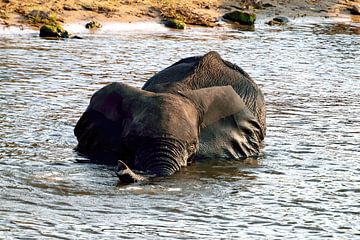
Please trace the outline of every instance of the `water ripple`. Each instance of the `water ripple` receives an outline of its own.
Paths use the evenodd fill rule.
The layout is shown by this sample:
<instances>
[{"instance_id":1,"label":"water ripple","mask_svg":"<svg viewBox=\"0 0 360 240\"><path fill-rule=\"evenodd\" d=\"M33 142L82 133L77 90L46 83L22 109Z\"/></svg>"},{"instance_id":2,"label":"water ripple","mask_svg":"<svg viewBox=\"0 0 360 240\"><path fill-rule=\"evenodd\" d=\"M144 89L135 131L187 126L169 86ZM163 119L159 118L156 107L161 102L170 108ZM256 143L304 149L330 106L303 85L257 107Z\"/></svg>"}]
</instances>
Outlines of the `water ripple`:
<instances>
[{"instance_id":1,"label":"water ripple","mask_svg":"<svg viewBox=\"0 0 360 240\"><path fill-rule=\"evenodd\" d=\"M123 33L118 31L91 33L69 26L84 36L84 40L49 41L38 38L31 30L20 34L9 29L0 38L0 199L0 235L6 239L102 239L106 238L143 239L245 239L321 238L353 239L360 235L359 204L360 167L358 146L360 146L360 39L357 24L328 22L314 24L310 21L295 22L288 27L271 27L258 24L255 31L244 32L236 29L189 29L185 31L173 31L157 26L147 30L142 25L132 29L122 25ZM216 160L198 162L171 177L156 179L150 183L126 186L118 185L115 173L111 167L75 163L80 157L72 150L76 143L72 128L88 104L90 96L99 88L113 81L124 82L139 88L153 74L181 58L204 53L215 49L227 59L238 64L252 76L263 89L267 102L268 130L263 157L244 161L226 161Z\"/></svg>"}]
</instances>

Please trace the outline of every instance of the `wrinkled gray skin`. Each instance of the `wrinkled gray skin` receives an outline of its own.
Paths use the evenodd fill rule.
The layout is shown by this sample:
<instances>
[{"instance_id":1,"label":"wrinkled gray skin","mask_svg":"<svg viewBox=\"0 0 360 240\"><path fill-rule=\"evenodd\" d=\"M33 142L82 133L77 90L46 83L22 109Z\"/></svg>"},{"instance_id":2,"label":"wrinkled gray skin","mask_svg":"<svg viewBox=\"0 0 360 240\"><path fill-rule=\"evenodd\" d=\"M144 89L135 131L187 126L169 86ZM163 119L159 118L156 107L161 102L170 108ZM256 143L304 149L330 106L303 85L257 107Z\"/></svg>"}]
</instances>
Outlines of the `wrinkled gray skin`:
<instances>
[{"instance_id":1,"label":"wrinkled gray skin","mask_svg":"<svg viewBox=\"0 0 360 240\"><path fill-rule=\"evenodd\" d=\"M161 71L147 81L141 90L122 83L113 83L102 88L93 95L87 109L78 122L74 131L79 143L76 150L90 158L92 162L104 164L116 164L120 158L124 163L118 164L117 173L121 181L131 182L147 179L134 173L130 169L158 176L167 176L179 171L181 167L185 166L195 158L227 158L236 159L259 155L261 143L266 133L265 108L265 102L262 92L248 74L232 63L222 60L219 54L215 52L210 52L203 56L186 58Z\"/></svg>"}]
</instances>

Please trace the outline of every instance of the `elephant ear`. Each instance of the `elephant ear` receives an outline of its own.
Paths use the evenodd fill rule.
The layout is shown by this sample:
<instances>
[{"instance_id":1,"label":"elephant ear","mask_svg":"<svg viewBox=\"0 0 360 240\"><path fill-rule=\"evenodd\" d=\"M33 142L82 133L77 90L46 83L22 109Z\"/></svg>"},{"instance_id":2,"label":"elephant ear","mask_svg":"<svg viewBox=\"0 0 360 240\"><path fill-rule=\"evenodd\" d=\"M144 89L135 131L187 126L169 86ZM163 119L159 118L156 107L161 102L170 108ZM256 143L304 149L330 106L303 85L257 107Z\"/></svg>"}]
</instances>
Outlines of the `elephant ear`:
<instances>
[{"instance_id":1,"label":"elephant ear","mask_svg":"<svg viewBox=\"0 0 360 240\"><path fill-rule=\"evenodd\" d=\"M201 123L202 127L205 127L221 119L226 117L243 111L247 114L251 114L241 98L230 85L228 86L223 86L206 88L202 88L202 89L183 92L179 92L179 94L191 100L195 105L200 115Z\"/></svg>"},{"instance_id":2,"label":"elephant ear","mask_svg":"<svg viewBox=\"0 0 360 240\"><path fill-rule=\"evenodd\" d=\"M117 162L117 157L121 151L122 147L121 137L123 133L122 121L127 118L131 118L132 114L131 109L134 104L141 104L144 95L149 94L145 91L120 83L112 83L99 90L92 96L89 106L78 121L74 129L74 133L78 140L77 151L88 156L92 161L100 163L108 163L113 164Z\"/></svg>"},{"instance_id":3,"label":"elephant ear","mask_svg":"<svg viewBox=\"0 0 360 240\"><path fill-rule=\"evenodd\" d=\"M98 112L103 114L106 118L112 121L117 121L124 117L129 113L130 109L130 103L133 103L135 99L138 100L141 98L141 92L146 92L131 86L121 83L113 83L104 87L95 93L92 97L87 111L94 110Z\"/></svg>"}]
</instances>

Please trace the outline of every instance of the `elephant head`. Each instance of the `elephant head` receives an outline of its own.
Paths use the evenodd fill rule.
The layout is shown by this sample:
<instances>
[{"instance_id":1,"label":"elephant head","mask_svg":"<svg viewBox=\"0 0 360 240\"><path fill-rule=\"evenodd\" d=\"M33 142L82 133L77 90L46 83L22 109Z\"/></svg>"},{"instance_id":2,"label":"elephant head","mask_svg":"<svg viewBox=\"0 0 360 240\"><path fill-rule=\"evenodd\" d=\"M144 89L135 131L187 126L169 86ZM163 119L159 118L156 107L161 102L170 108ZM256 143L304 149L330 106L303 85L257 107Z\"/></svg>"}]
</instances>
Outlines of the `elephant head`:
<instances>
[{"instance_id":1,"label":"elephant head","mask_svg":"<svg viewBox=\"0 0 360 240\"><path fill-rule=\"evenodd\" d=\"M122 83L112 83L102 88L93 95L87 109L78 122L74 131L79 143L77 147L78 152L86 155L93 161L99 163L116 163L120 158L129 168L159 176L168 176L186 166L198 149L201 128L228 116L243 111L248 111L242 100L231 86L214 87L171 93L154 93L132 87Z\"/></svg>"}]
</instances>

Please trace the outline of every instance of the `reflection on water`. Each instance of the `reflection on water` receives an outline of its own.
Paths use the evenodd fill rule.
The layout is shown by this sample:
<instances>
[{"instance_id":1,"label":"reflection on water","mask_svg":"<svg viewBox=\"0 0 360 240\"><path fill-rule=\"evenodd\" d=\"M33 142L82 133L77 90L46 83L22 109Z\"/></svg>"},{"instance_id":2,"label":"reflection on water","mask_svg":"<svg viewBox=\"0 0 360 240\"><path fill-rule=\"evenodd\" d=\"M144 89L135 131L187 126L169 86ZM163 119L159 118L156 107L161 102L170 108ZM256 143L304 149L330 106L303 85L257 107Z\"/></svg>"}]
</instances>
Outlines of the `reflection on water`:
<instances>
[{"instance_id":1,"label":"reflection on water","mask_svg":"<svg viewBox=\"0 0 360 240\"><path fill-rule=\"evenodd\" d=\"M33 31L19 33L13 30L3 30L0 40L0 239L101 239L114 238L145 239L249 239L317 238L354 239L360 236L359 196L360 174L360 49L359 24L353 24L296 22L287 27L271 27L259 24L254 31L241 31L237 29L189 29L185 31L173 31L157 26L149 28L138 26L116 31L91 33L78 29L85 39L58 41L39 39ZM268 111L268 132L263 158L244 161L222 161L217 159L198 162L171 177L125 186L118 185L116 176L111 167L76 162L80 158L72 150L76 144L73 128L95 90L112 81L121 81L139 87L153 74L181 58L204 53L215 49L225 58L243 67L261 86L266 96Z\"/></svg>"}]
</instances>

